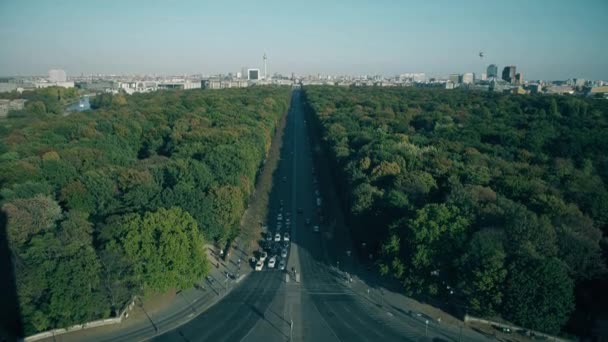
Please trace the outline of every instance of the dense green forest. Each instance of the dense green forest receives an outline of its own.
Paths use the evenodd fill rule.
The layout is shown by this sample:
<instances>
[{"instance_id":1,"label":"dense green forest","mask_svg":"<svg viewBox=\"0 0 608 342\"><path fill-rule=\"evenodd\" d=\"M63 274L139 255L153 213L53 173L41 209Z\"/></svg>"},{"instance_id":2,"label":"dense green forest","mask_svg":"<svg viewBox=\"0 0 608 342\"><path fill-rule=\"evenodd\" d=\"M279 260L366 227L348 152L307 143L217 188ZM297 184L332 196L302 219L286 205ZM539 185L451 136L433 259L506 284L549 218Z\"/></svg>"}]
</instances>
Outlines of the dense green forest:
<instances>
[{"instance_id":1,"label":"dense green forest","mask_svg":"<svg viewBox=\"0 0 608 342\"><path fill-rule=\"evenodd\" d=\"M133 295L191 286L207 272L208 264L203 247L206 240L222 244L236 236L248 196L252 193L258 171L263 163L279 120L288 108L290 89L286 87L253 87L246 89L211 91L164 91L130 96L102 95L91 100L96 110L63 116L25 110L0 123L0 190L2 213L6 222L6 235L15 272L19 303L25 335L115 315ZM58 100L38 94L37 100L47 108Z\"/></svg>"},{"instance_id":2,"label":"dense green forest","mask_svg":"<svg viewBox=\"0 0 608 342\"><path fill-rule=\"evenodd\" d=\"M509 95L491 93L408 88L370 88L306 87L305 97L322 133L324 147L331 157L356 240L373 246L381 256L380 273L399 279L407 294L446 299L462 304L469 313L491 317L498 315L526 327L557 334L570 317L575 307L575 290L582 284L605 279L605 251L608 225L608 101L570 97Z\"/></svg>"}]
</instances>

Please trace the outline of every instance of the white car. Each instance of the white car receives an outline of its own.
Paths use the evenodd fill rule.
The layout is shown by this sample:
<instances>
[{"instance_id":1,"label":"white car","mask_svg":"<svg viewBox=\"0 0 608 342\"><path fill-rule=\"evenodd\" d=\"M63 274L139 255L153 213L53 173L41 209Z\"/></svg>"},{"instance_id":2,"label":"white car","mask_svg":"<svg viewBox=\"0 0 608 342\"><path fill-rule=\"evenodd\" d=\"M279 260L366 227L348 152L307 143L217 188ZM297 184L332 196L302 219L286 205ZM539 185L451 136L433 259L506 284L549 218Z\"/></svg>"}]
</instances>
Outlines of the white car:
<instances>
[{"instance_id":1,"label":"white car","mask_svg":"<svg viewBox=\"0 0 608 342\"><path fill-rule=\"evenodd\" d=\"M261 271L263 269L263 265L264 265L263 261L259 260L256 264L255 266L255 270L257 271Z\"/></svg>"},{"instance_id":2,"label":"white car","mask_svg":"<svg viewBox=\"0 0 608 342\"><path fill-rule=\"evenodd\" d=\"M276 232L274 240L276 242L280 242L281 240L281 236L278 232L277 234Z\"/></svg>"},{"instance_id":3,"label":"white car","mask_svg":"<svg viewBox=\"0 0 608 342\"><path fill-rule=\"evenodd\" d=\"M279 263L278 269L279 268L281 270L285 270L286 266L286 264L285 259L281 259Z\"/></svg>"},{"instance_id":4,"label":"white car","mask_svg":"<svg viewBox=\"0 0 608 342\"><path fill-rule=\"evenodd\" d=\"M286 258L287 256L287 249L285 248L284 247L281 251L281 256L282 258Z\"/></svg>"},{"instance_id":5,"label":"white car","mask_svg":"<svg viewBox=\"0 0 608 342\"><path fill-rule=\"evenodd\" d=\"M290 236L288 232L285 232L283 238L283 239L285 242L289 242L290 240Z\"/></svg>"},{"instance_id":6,"label":"white car","mask_svg":"<svg viewBox=\"0 0 608 342\"><path fill-rule=\"evenodd\" d=\"M258 259L262 262L264 262L268 255L267 252L263 251L260 254L260 258Z\"/></svg>"},{"instance_id":7,"label":"white car","mask_svg":"<svg viewBox=\"0 0 608 342\"><path fill-rule=\"evenodd\" d=\"M314 225L313 228L313 232L319 232L319 226L318 225Z\"/></svg>"},{"instance_id":8,"label":"white car","mask_svg":"<svg viewBox=\"0 0 608 342\"><path fill-rule=\"evenodd\" d=\"M268 264L268 268L274 268L276 263L276 259L277 258L273 257L269 259Z\"/></svg>"}]
</instances>

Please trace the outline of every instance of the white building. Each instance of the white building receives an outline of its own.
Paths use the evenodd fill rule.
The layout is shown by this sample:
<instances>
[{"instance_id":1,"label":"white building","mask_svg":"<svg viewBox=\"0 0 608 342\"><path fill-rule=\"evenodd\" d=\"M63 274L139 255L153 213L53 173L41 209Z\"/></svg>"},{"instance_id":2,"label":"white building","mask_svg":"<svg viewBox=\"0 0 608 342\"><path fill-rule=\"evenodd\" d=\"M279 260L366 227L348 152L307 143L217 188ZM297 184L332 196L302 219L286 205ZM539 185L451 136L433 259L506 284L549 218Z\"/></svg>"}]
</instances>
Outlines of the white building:
<instances>
[{"instance_id":1,"label":"white building","mask_svg":"<svg viewBox=\"0 0 608 342\"><path fill-rule=\"evenodd\" d=\"M52 69L48 71L49 78L48 76L48 78L49 82L54 83L66 82L67 80L67 76L65 71L60 69Z\"/></svg>"},{"instance_id":2,"label":"white building","mask_svg":"<svg viewBox=\"0 0 608 342\"><path fill-rule=\"evenodd\" d=\"M426 77L425 73L404 73L399 75L399 79L402 81L411 82L424 82L426 81Z\"/></svg>"},{"instance_id":3,"label":"white building","mask_svg":"<svg viewBox=\"0 0 608 342\"><path fill-rule=\"evenodd\" d=\"M184 90L195 89L200 89L201 87L201 82L192 82L188 80L183 81L165 82L158 83L157 87L159 88L157 89L180 89Z\"/></svg>"},{"instance_id":4,"label":"white building","mask_svg":"<svg viewBox=\"0 0 608 342\"><path fill-rule=\"evenodd\" d=\"M66 88L73 88L74 86L74 82L72 81L65 81L63 82L34 82L33 84L35 88L45 88L54 86Z\"/></svg>"},{"instance_id":5,"label":"white building","mask_svg":"<svg viewBox=\"0 0 608 342\"><path fill-rule=\"evenodd\" d=\"M474 83L475 79L475 77L474 73L464 73L462 76L462 83L465 84L470 84Z\"/></svg>"}]
</instances>

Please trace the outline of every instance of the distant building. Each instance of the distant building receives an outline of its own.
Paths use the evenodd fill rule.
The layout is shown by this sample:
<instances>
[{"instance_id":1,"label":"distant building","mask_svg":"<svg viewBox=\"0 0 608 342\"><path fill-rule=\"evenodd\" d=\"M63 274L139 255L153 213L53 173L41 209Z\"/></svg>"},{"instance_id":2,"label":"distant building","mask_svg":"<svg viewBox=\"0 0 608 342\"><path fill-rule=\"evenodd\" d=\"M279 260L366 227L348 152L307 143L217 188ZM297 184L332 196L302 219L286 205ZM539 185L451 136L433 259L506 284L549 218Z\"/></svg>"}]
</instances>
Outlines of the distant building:
<instances>
[{"instance_id":1,"label":"distant building","mask_svg":"<svg viewBox=\"0 0 608 342\"><path fill-rule=\"evenodd\" d=\"M247 79L250 80L259 80L260 78L260 70L256 68L257 69L247 69Z\"/></svg>"},{"instance_id":2,"label":"distant building","mask_svg":"<svg viewBox=\"0 0 608 342\"><path fill-rule=\"evenodd\" d=\"M0 93L7 92L11 92L17 90L17 84L15 83L0 83Z\"/></svg>"},{"instance_id":3,"label":"distant building","mask_svg":"<svg viewBox=\"0 0 608 342\"><path fill-rule=\"evenodd\" d=\"M502 75L502 79L507 82L512 83L515 81L516 71L516 67L514 66L506 66L503 70Z\"/></svg>"},{"instance_id":4,"label":"distant building","mask_svg":"<svg viewBox=\"0 0 608 342\"><path fill-rule=\"evenodd\" d=\"M66 88L73 88L75 85L73 81L55 82L48 82L44 81L46 82L33 82L34 88L45 88L54 86Z\"/></svg>"},{"instance_id":5,"label":"distant building","mask_svg":"<svg viewBox=\"0 0 608 342\"><path fill-rule=\"evenodd\" d=\"M462 83L463 76L460 74L450 74L448 78L449 81L453 84L458 84Z\"/></svg>"},{"instance_id":6,"label":"distant building","mask_svg":"<svg viewBox=\"0 0 608 342\"><path fill-rule=\"evenodd\" d=\"M475 80L475 76L474 73L466 73L462 75L461 83L466 84L473 84Z\"/></svg>"},{"instance_id":7,"label":"distant building","mask_svg":"<svg viewBox=\"0 0 608 342\"><path fill-rule=\"evenodd\" d=\"M523 74L524 73L520 72L515 75L515 83L519 85L523 84L524 83Z\"/></svg>"},{"instance_id":8,"label":"distant building","mask_svg":"<svg viewBox=\"0 0 608 342\"><path fill-rule=\"evenodd\" d=\"M604 97L608 97L608 86L601 86L597 87L590 88L589 95L596 96L598 95L596 94L603 94Z\"/></svg>"},{"instance_id":9,"label":"distant building","mask_svg":"<svg viewBox=\"0 0 608 342\"><path fill-rule=\"evenodd\" d=\"M200 82L203 89L214 89L237 88L243 88L249 86L249 82L246 80L233 80L211 79L205 79Z\"/></svg>"},{"instance_id":10,"label":"distant building","mask_svg":"<svg viewBox=\"0 0 608 342\"><path fill-rule=\"evenodd\" d=\"M48 78L49 82L53 83L66 82L67 80L67 76L65 71L60 69L53 69L48 71L49 78L48 76Z\"/></svg>"},{"instance_id":11,"label":"distant building","mask_svg":"<svg viewBox=\"0 0 608 342\"><path fill-rule=\"evenodd\" d=\"M488 73L482 73L481 76L481 81L486 81L488 79L487 74Z\"/></svg>"},{"instance_id":12,"label":"distant building","mask_svg":"<svg viewBox=\"0 0 608 342\"><path fill-rule=\"evenodd\" d=\"M553 85L545 88L545 92L549 94L574 94L574 89L572 86L566 85Z\"/></svg>"},{"instance_id":13,"label":"distant building","mask_svg":"<svg viewBox=\"0 0 608 342\"><path fill-rule=\"evenodd\" d=\"M498 67L494 64L490 64L487 68L487 78L497 78L498 76Z\"/></svg>"},{"instance_id":14,"label":"distant building","mask_svg":"<svg viewBox=\"0 0 608 342\"><path fill-rule=\"evenodd\" d=\"M527 87L528 91L533 94L537 93L541 93L542 91L542 85L538 83L533 83L535 84L528 84Z\"/></svg>"},{"instance_id":15,"label":"distant building","mask_svg":"<svg viewBox=\"0 0 608 342\"><path fill-rule=\"evenodd\" d=\"M22 110L26 101L26 100L22 99L10 100L4 99L0 99L0 117L5 117L7 116L9 111L14 110Z\"/></svg>"},{"instance_id":16,"label":"distant building","mask_svg":"<svg viewBox=\"0 0 608 342\"><path fill-rule=\"evenodd\" d=\"M75 86L80 89L82 89L93 92L110 92L118 89L118 85L116 82L109 80L94 80L96 81L84 82L76 82Z\"/></svg>"},{"instance_id":17,"label":"distant building","mask_svg":"<svg viewBox=\"0 0 608 342\"><path fill-rule=\"evenodd\" d=\"M182 81L179 81L175 82L166 82L158 83L157 87L159 90L162 89L179 89L183 90L196 89L200 89L201 87L201 83L199 82Z\"/></svg>"},{"instance_id":18,"label":"distant building","mask_svg":"<svg viewBox=\"0 0 608 342\"><path fill-rule=\"evenodd\" d=\"M399 80L405 82L422 82L426 81L426 77L425 73L404 73L399 75Z\"/></svg>"},{"instance_id":19,"label":"distant building","mask_svg":"<svg viewBox=\"0 0 608 342\"><path fill-rule=\"evenodd\" d=\"M523 87L519 86L518 87L512 88L512 93L518 95L523 95L528 93Z\"/></svg>"},{"instance_id":20,"label":"distant building","mask_svg":"<svg viewBox=\"0 0 608 342\"><path fill-rule=\"evenodd\" d=\"M586 81L583 79L576 78L575 80L574 78L574 85L578 87L582 87L586 85Z\"/></svg>"}]
</instances>

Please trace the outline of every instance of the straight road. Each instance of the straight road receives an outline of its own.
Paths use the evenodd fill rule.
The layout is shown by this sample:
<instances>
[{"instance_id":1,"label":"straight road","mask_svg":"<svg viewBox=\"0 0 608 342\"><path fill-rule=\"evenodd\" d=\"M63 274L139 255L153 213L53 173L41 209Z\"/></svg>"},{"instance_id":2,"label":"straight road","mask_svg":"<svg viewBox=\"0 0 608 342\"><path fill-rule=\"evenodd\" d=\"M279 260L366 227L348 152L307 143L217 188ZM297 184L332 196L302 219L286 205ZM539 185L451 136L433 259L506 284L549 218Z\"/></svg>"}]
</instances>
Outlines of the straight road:
<instances>
[{"instance_id":1,"label":"straight road","mask_svg":"<svg viewBox=\"0 0 608 342\"><path fill-rule=\"evenodd\" d=\"M262 271L253 273L213 307L187 323L153 340L158 341L319 341L459 341L460 335L437 324L426 325L414 316L396 315L385 306L354 290L366 285L347 281L346 271L353 273L359 267L353 256L347 255L346 251L352 249L352 242L345 227L331 185L327 183L329 171L327 165L314 158L309 130L311 122L304 110L301 91L295 89L288 115L279 165L274 176L274 185L270 198L267 234L272 235L290 233L289 254L286 270L268 269L267 264ZM469 333L465 340L484 340L483 336ZM299 283L293 275L292 267L299 276ZM325 179L319 184L319 173ZM321 200L322 205L317 205L317 197ZM319 226L319 232L315 231L314 226ZM321 214L326 217L321 223ZM324 202L335 202L328 206Z\"/></svg>"}]
</instances>

